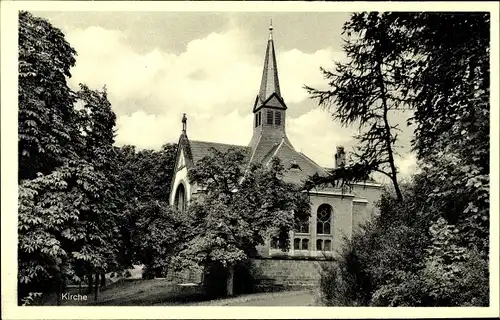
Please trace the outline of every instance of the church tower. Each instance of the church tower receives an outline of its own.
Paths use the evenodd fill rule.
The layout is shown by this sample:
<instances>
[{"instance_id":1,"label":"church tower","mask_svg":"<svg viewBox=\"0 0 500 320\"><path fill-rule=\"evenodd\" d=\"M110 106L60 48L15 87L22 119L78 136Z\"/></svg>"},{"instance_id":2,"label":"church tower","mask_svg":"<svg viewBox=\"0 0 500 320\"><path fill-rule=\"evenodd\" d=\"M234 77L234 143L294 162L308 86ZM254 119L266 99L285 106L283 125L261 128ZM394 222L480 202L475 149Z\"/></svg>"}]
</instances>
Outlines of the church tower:
<instances>
[{"instance_id":1,"label":"church tower","mask_svg":"<svg viewBox=\"0 0 500 320\"><path fill-rule=\"evenodd\" d=\"M281 95L278 75L278 71L274 45L272 24L270 24L269 33L260 88L259 92L255 100L253 108L253 135L249 145L252 149L252 153L255 154L256 149L260 149L259 145L272 148L273 145L280 144L282 140L291 145L286 135L285 126L286 128L286 113L287 107Z\"/></svg>"}]
</instances>

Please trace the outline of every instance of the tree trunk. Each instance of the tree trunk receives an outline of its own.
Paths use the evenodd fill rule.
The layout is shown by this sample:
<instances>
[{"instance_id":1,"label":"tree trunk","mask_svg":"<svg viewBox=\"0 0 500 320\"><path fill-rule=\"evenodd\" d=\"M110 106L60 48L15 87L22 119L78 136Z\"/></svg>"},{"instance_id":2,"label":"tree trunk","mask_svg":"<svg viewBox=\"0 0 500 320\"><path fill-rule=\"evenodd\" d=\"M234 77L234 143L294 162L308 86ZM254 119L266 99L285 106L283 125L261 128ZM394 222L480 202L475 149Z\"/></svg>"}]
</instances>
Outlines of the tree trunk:
<instances>
[{"instance_id":1,"label":"tree trunk","mask_svg":"<svg viewBox=\"0 0 500 320\"><path fill-rule=\"evenodd\" d=\"M101 286L103 289L106 285L106 280L105 273L103 270L101 273Z\"/></svg>"},{"instance_id":2,"label":"tree trunk","mask_svg":"<svg viewBox=\"0 0 500 320\"><path fill-rule=\"evenodd\" d=\"M226 294L229 298L230 297L234 295L234 267L232 264L230 267L229 265L228 271L226 287Z\"/></svg>"},{"instance_id":3,"label":"tree trunk","mask_svg":"<svg viewBox=\"0 0 500 320\"><path fill-rule=\"evenodd\" d=\"M99 287L99 274L97 271L95 274L95 290L94 301L97 301L98 297Z\"/></svg>"},{"instance_id":4,"label":"tree trunk","mask_svg":"<svg viewBox=\"0 0 500 320\"><path fill-rule=\"evenodd\" d=\"M89 266L87 277L88 277L88 284L87 293L90 295L92 293L93 289L93 275L92 270Z\"/></svg>"},{"instance_id":5,"label":"tree trunk","mask_svg":"<svg viewBox=\"0 0 500 320\"><path fill-rule=\"evenodd\" d=\"M377 68L379 87L381 91L381 96L383 110L383 114L385 142L387 150L388 155L388 159L391 171L391 178L393 185L395 189L396 195L399 202L403 202L403 197L401 192L397 178L397 170L395 164L394 153L392 144L391 139L391 128L389 124L388 117L388 108L389 108L386 94L387 92L382 68L383 60L380 51L381 50L380 45L375 47L376 52ZM384 39L380 39L381 43Z\"/></svg>"},{"instance_id":6,"label":"tree trunk","mask_svg":"<svg viewBox=\"0 0 500 320\"><path fill-rule=\"evenodd\" d=\"M57 306L59 306L61 305L62 293L62 284L60 279L58 279L56 284L57 288Z\"/></svg>"}]
</instances>

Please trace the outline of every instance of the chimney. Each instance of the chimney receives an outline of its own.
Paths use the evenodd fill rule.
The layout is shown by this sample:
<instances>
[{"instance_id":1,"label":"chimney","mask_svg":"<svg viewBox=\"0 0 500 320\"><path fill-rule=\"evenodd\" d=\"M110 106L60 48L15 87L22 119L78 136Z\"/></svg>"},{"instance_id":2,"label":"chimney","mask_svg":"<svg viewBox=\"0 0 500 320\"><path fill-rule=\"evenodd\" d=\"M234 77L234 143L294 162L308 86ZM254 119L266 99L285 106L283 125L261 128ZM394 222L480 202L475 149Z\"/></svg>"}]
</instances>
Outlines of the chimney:
<instances>
[{"instance_id":1,"label":"chimney","mask_svg":"<svg viewBox=\"0 0 500 320\"><path fill-rule=\"evenodd\" d=\"M337 150L335 156L335 168L340 168L345 166L346 159L344 148L343 146L339 146L335 149Z\"/></svg>"}]
</instances>

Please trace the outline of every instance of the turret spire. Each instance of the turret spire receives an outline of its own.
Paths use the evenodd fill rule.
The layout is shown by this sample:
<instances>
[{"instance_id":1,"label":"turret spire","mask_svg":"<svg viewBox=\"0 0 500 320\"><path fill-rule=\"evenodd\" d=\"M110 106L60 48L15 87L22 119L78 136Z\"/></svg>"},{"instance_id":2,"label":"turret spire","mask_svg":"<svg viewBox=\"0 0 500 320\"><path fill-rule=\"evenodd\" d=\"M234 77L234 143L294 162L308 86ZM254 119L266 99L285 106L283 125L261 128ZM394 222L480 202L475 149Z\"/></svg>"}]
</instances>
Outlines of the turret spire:
<instances>
[{"instance_id":1,"label":"turret spire","mask_svg":"<svg viewBox=\"0 0 500 320\"><path fill-rule=\"evenodd\" d=\"M260 89L259 94L259 98L263 103L267 99L274 93L281 97L276 59L274 47L273 34L273 30L272 21L271 19L269 29L269 38L267 46L262 77Z\"/></svg>"}]
</instances>

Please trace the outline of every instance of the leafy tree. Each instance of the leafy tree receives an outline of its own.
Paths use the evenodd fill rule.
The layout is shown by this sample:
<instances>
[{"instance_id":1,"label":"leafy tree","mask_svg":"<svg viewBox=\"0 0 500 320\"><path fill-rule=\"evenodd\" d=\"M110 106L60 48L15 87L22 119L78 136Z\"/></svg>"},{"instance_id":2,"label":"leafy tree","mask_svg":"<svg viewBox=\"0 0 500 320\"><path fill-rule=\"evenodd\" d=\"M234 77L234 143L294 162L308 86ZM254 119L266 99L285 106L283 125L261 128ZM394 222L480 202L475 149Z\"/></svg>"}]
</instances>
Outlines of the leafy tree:
<instances>
[{"instance_id":1,"label":"leafy tree","mask_svg":"<svg viewBox=\"0 0 500 320\"><path fill-rule=\"evenodd\" d=\"M81 83L78 92L71 91L66 82L70 68L74 66L76 53L65 40L63 33L48 22L22 11L19 16L19 106L19 247L19 298L22 303L32 303L40 292L61 292L68 281L80 282L86 278L97 299L99 286L105 284L105 273L129 267L134 261L144 261L154 266L165 260L163 247L177 239L164 231L178 218L168 208L167 197L169 192L172 166L175 159L175 145L166 145L159 153L148 150L136 153L133 147L118 148L113 146L116 117L111 108L106 89L93 90ZM145 240L156 231L158 243ZM157 201L161 210L155 209Z\"/></svg>"},{"instance_id":2,"label":"leafy tree","mask_svg":"<svg viewBox=\"0 0 500 320\"><path fill-rule=\"evenodd\" d=\"M148 276L159 275L166 271L166 262L171 251L170 247L177 239L177 228L181 228L178 222L177 213L170 208L168 198L176 154L176 144L165 144L160 151L146 150L136 151L135 147L131 146L115 147L119 169L117 173L119 198L122 202L122 209L124 220L120 227L120 232L123 243L120 256L123 260L123 264L130 266L133 263L143 264L145 268L144 273Z\"/></svg>"},{"instance_id":3,"label":"leafy tree","mask_svg":"<svg viewBox=\"0 0 500 320\"><path fill-rule=\"evenodd\" d=\"M347 56L348 62L336 62L334 72L321 68L324 76L329 82L330 89L325 91L305 86L312 98L319 100L319 105L328 108L333 108L332 117L343 125L348 126L358 123L360 132L356 137L359 143L353 155L354 165L335 172L324 181L334 181L341 179L347 181L365 180L370 172L378 172L387 176L394 186L398 200L403 201L398 180L398 173L394 158L396 153L397 132L400 130L397 125L391 124L390 115L395 111L408 108L405 98L408 90L405 90L405 74L411 63L404 56L406 43L401 40L405 35L390 27L384 13L370 12L372 13L355 13L343 28L343 34L347 35L342 48ZM319 182L317 178L313 181Z\"/></svg>"},{"instance_id":4,"label":"leafy tree","mask_svg":"<svg viewBox=\"0 0 500 320\"><path fill-rule=\"evenodd\" d=\"M389 13L384 16L388 24L406 35L406 39L400 40L407 59L414 61L412 72L406 74L403 84L407 93L405 100L416 111L413 120L417 126L413 145L421 164L421 173L415 175L408 185L403 185L402 192L405 200L401 202L396 194L384 194L379 202L380 215L354 234L346 244L335 263L325 266L322 284L325 303L333 305L418 306L485 306L489 304L488 271L489 239L489 106L488 58L489 14L425 13Z\"/></svg>"},{"instance_id":5,"label":"leafy tree","mask_svg":"<svg viewBox=\"0 0 500 320\"><path fill-rule=\"evenodd\" d=\"M19 14L19 53L18 98L19 102L18 141L19 179L35 178L38 172L48 174L67 159L72 159L81 147L76 122L77 115L73 107L76 98L74 93L67 85L66 78L71 76L70 68L74 66L76 52L64 38L64 34L45 20L34 16L22 10Z\"/></svg>"},{"instance_id":6,"label":"leafy tree","mask_svg":"<svg viewBox=\"0 0 500 320\"><path fill-rule=\"evenodd\" d=\"M109 247L105 225L99 225L100 219L106 219L96 202L107 189L104 174L95 170L86 161L72 161L60 167L48 175L41 175L37 178L29 180L23 180L19 187L19 220L18 225L19 243L18 247L19 267L20 297L28 293L30 289L42 290L46 289L62 291L67 280L77 280L81 278L82 274L76 274L77 265L88 265L94 267L105 267L106 261L106 252ZM51 285L47 286L49 282L56 286Z\"/></svg>"},{"instance_id":7,"label":"leafy tree","mask_svg":"<svg viewBox=\"0 0 500 320\"><path fill-rule=\"evenodd\" d=\"M289 245L288 233L298 221L309 214L309 202L306 194L299 191L299 187L283 182L282 177L284 170L278 159L273 159L268 168L252 164L245 173L245 155L231 148L225 154L212 148L212 154L199 161L189 173L189 179L204 190L202 195L190 205L186 214L190 225L188 241L182 244L178 253L171 262L179 268L187 266L196 266L212 268L223 268L227 271L226 294L233 295L233 285L234 267L257 254L256 246L264 244L269 237L277 236L282 249L286 250Z\"/></svg>"}]
</instances>

